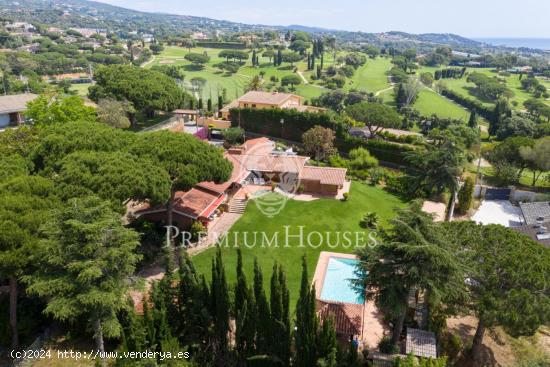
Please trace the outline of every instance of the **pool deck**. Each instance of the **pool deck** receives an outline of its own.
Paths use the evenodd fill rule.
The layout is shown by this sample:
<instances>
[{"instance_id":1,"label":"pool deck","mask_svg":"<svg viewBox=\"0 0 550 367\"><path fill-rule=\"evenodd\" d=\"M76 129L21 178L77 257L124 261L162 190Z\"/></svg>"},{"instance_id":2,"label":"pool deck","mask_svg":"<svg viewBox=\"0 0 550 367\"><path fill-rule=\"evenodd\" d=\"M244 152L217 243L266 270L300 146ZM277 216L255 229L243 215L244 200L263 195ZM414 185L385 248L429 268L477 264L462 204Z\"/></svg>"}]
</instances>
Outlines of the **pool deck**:
<instances>
[{"instance_id":1,"label":"pool deck","mask_svg":"<svg viewBox=\"0 0 550 367\"><path fill-rule=\"evenodd\" d=\"M389 333L389 328L384 324L382 313L371 300L366 300L362 307L362 335L358 335L360 342L360 348L367 347L371 349L376 348L383 337ZM337 303L339 302L322 301L321 294L329 260L332 257L351 259L358 259L356 255L323 251L320 254L312 282L315 286L316 294L316 299L321 302L328 303ZM352 305L350 304L344 303L344 305Z\"/></svg>"}]
</instances>

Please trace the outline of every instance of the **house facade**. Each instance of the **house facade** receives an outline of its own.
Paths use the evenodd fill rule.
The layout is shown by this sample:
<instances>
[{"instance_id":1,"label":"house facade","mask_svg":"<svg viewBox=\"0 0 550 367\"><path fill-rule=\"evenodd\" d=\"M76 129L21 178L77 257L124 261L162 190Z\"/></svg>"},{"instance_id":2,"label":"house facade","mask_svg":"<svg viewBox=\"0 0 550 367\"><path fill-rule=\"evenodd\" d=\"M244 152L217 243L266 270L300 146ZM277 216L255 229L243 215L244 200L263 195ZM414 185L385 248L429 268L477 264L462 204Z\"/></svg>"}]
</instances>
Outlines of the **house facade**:
<instances>
[{"instance_id":1,"label":"house facade","mask_svg":"<svg viewBox=\"0 0 550 367\"><path fill-rule=\"evenodd\" d=\"M297 95L285 93L256 91L249 91L220 110L222 117L227 120L231 120L230 110L234 108L268 109L278 108L281 109L295 109L304 112L314 112L323 111L324 109L312 106L303 105L302 97Z\"/></svg>"},{"instance_id":2,"label":"house facade","mask_svg":"<svg viewBox=\"0 0 550 367\"><path fill-rule=\"evenodd\" d=\"M0 129L12 126L16 126L20 125L25 122L24 113L27 107L27 103L37 98L37 94L27 93L26 94L8 95L4 96L0 96Z\"/></svg>"}]
</instances>

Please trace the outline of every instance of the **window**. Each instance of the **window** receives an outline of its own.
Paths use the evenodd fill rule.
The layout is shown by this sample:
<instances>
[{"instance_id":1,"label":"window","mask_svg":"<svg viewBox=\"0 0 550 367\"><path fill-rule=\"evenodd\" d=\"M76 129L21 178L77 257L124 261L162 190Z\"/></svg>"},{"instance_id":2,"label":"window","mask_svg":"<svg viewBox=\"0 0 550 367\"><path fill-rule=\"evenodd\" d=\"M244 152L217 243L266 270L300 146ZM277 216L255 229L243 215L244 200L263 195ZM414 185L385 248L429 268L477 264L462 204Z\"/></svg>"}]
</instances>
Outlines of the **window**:
<instances>
[{"instance_id":1,"label":"window","mask_svg":"<svg viewBox=\"0 0 550 367\"><path fill-rule=\"evenodd\" d=\"M252 108L256 108L256 104L252 104Z\"/></svg>"}]
</instances>

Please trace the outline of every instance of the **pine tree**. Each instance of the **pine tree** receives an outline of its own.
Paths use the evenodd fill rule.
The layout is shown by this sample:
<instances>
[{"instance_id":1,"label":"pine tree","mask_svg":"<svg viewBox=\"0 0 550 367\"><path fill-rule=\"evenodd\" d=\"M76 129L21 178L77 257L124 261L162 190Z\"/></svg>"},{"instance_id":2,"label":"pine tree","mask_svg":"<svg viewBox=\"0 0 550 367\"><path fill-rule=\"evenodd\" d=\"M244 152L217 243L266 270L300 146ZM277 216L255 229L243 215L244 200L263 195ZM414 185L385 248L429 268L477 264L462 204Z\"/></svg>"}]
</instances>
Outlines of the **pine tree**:
<instances>
[{"instance_id":1,"label":"pine tree","mask_svg":"<svg viewBox=\"0 0 550 367\"><path fill-rule=\"evenodd\" d=\"M477 114L476 109L473 109L471 112L468 123L469 127L474 128L478 127L477 126Z\"/></svg>"},{"instance_id":2,"label":"pine tree","mask_svg":"<svg viewBox=\"0 0 550 367\"><path fill-rule=\"evenodd\" d=\"M296 321L295 344L296 355L295 362L295 366L300 367L308 367L316 365L316 336L318 320L315 311L315 288L309 285L306 259L304 255L302 262L302 276L300 294L296 308Z\"/></svg>"}]
</instances>

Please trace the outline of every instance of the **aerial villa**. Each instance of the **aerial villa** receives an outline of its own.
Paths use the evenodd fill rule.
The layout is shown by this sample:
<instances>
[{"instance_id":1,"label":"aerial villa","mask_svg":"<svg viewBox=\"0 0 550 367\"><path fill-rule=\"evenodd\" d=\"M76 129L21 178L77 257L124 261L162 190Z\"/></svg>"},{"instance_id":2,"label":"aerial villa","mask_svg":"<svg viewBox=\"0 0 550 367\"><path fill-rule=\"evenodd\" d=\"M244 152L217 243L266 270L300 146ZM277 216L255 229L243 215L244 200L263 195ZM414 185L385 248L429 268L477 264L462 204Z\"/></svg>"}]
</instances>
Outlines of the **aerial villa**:
<instances>
[{"instance_id":1,"label":"aerial villa","mask_svg":"<svg viewBox=\"0 0 550 367\"><path fill-rule=\"evenodd\" d=\"M297 195L341 199L344 193L349 191L350 183L346 178L347 169L342 168L320 167L307 165L309 157L300 156L290 151L277 150L275 143L265 137L249 140L240 146L231 148L224 153L225 158L229 160L233 166L232 173L228 181L217 184L213 182L201 182L187 192L180 191L176 192L173 205L173 221L180 229L185 230L195 221L200 222L206 227L224 211L218 209L222 205L231 212L231 199L243 200L247 199L248 194L253 194L257 191L267 192L272 190L272 184L288 195L293 196ZM130 217L162 222L166 217L166 205L152 207L148 202L143 203L132 203L129 213ZM284 188L291 186L290 191Z\"/></svg>"},{"instance_id":2,"label":"aerial villa","mask_svg":"<svg viewBox=\"0 0 550 367\"><path fill-rule=\"evenodd\" d=\"M276 108L283 109L295 109L301 112L314 112L325 111L325 109L317 107L305 105L303 104L302 97L294 94L274 92L250 91L233 101L220 110L222 118L227 120L231 120L230 110L234 108L268 109L272 109Z\"/></svg>"},{"instance_id":3,"label":"aerial villa","mask_svg":"<svg viewBox=\"0 0 550 367\"><path fill-rule=\"evenodd\" d=\"M357 340L360 348L368 347L370 348L377 347L380 341L388 331L383 321L383 316L372 301L366 300L364 295L358 294L352 286L350 281L355 278L354 270L359 261L356 255L330 252L321 252L316 268L313 280L316 289L317 313L322 321L329 317L333 318L337 335L340 340L347 341L352 339Z\"/></svg>"}]
</instances>

